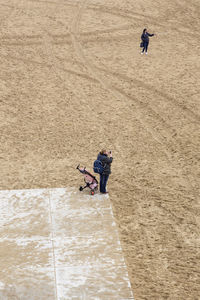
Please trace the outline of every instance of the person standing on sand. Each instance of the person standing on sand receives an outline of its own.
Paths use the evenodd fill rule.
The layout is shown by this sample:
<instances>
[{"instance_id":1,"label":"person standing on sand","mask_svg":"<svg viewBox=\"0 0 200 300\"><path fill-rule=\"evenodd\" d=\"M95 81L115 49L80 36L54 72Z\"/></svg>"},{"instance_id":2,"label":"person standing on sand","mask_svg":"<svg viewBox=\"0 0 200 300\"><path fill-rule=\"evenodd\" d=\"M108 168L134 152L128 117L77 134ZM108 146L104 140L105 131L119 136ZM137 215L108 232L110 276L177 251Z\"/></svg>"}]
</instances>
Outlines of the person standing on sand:
<instances>
[{"instance_id":1,"label":"person standing on sand","mask_svg":"<svg viewBox=\"0 0 200 300\"><path fill-rule=\"evenodd\" d=\"M112 153L111 151L107 152L104 148L98 155L97 160L99 160L101 161L104 168L103 172L104 173L100 174L100 192L104 194L109 193L106 191L106 187L108 180L109 176L111 173L111 164L113 160Z\"/></svg>"},{"instance_id":2,"label":"person standing on sand","mask_svg":"<svg viewBox=\"0 0 200 300\"><path fill-rule=\"evenodd\" d=\"M147 53L149 42L149 36L151 37L155 35L153 34L148 33L146 27L143 31L142 36L141 34L141 38L143 45L143 49L141 53L142 54L144 54L144 50L146 55L147 55Z\"/></svg>"}]
</instances>

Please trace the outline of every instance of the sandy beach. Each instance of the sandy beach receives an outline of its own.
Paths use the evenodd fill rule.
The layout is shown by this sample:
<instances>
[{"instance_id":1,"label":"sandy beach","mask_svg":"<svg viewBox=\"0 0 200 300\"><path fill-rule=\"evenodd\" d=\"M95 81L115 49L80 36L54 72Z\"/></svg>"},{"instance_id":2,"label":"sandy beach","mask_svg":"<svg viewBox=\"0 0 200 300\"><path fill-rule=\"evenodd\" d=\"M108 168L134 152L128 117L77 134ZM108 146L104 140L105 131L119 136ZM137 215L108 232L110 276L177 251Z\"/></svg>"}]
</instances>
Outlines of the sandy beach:
<instances>
[{"instance_id":1,"label":"sandy beach","mask_svg":"<svg viewBox=\"0 0 200 300\"><path fill-rule=\"evenodd\" d=\"M199 269L200 251L200 210L199 203L200 181L200 109L199 102L200 84L200 38L199 27L200 3L196 0L189 1L115 0L29 0L14 0L4 1L0 0L0 61L1 65L0 86L0 122L1 126L0 163L1 168L0 183L0 190L66 187L79 187L83 179L75 168L79 163L92 172L92 164L101 148L111 149L113 153L112 173L108 183L108 190L118 228L135 300L200 300L200 273ZM148 56L140 54L140 37L144 27L157 35L150 38ZM6 249L2 247L1 257Z\"/></svg>"}]
</instances>

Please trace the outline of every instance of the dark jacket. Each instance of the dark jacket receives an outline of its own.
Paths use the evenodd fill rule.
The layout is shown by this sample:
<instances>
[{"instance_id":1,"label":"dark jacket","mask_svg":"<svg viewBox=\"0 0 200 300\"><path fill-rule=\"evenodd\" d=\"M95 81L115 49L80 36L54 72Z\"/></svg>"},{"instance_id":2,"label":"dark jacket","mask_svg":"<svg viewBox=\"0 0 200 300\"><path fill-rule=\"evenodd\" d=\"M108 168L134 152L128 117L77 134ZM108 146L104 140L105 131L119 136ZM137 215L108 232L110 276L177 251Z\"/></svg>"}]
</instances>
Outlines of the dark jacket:
<instances>
[{"instance_id":1,"label":"dark jacket","mask_svg":"<svg viewBox=\"0 0 200 300\"><path fill-rule=\"evenodd\" d=\"M109 157L105 154L100 154L99 152L97 159L101 161L103 165L104 169L103 173L104 175L108 175L111 174L111 164L113 160L113 158L111 157Z\"/></svg>"},{"instance_id":2,"label":"dark jacket","mask_svg":"<svg viewBox=\"0 0 200 300\"><path fill-rule=\"evenodd\" d=\"M149 41L149 35L151 37L155 35L153 34L149 34L147 31L145 34L144 32L141 36L141 40L142 40L144 44L145 42L148 43Z\"/></svg>"}]
</instances>

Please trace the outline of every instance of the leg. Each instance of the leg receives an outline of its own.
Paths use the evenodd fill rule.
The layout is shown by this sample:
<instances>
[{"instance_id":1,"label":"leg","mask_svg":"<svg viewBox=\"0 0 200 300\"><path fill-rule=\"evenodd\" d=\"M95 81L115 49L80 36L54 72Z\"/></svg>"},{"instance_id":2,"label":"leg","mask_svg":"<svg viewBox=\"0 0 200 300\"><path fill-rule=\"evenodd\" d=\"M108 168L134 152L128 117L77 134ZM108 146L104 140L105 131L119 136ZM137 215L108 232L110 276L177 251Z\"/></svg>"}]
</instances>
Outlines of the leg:
<instances>
[{"instance_id":1,"label":"leg","mask_svg":"<svg viewBox=\"0 0 200 300\"><path fill-rule=\"evenodd\" d=\"M100 175L100 192L103 193L103 176L105 175L101 174Z\"/></svg>"},{"instance_id":2,"label":"leg","mask_svg":"<svg viewBox=\"0 0 200 300\"><path fill-rule=\"evenodd\" d=\"M144 53L145 49L145 43L143 43L143 48L142 53Z\"/></svg>"},{"instance_id":3,"label":"leg","mask_svg":"<svg viewBox=\"0 0 200 300\"><path fill-rule=\"evenodd\" d=\"M105 192L106 190L106 186L108 181L109 175L104 175L106 176L105 179Z\"/></svg>"},{"instance_id":4,"label":"leg","mask_svg":"<svg viewBox=\"0 0 200 300\"><path fill-rule=\"evenodd\" d=\"M147 54L148 46L149 43L145 43L145 51Z\"/></svg>"},{"instance_id":5,"label":"leg","mask_svg":"<svg viewBox=\"0 0 200 300\"><path fill-rule=\"evenodd\" d=\"M106 193L106 187L109 176L110 175L103 175L103 193Z\"/></svg>"}]
</instances>

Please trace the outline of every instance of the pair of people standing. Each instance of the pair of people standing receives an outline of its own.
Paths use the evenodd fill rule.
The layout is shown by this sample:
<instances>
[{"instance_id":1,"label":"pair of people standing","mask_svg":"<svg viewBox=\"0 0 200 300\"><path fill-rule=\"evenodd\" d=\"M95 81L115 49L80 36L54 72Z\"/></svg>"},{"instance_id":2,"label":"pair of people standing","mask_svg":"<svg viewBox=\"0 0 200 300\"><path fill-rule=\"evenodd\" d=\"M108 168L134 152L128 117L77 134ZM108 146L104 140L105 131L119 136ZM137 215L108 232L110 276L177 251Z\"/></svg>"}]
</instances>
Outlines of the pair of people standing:
<instances>
[{"instance_id":1,"label":"pair of people standing","mask_svg":"<svg viewBox=\"0 0 200 300\"><path fill-rule=\"evenodd\" d=\"M147 54L149 42L149 37L151 37L155 35L153 34L148 33L146 27L143 31L142 35L141 36L142 44L141 42L141 47L143 47L143 49L141 53L142 54L144 54L144 51L147 56Z\"/></svg>"},{"instance_id":2,"label":"pair of people standing","mask_svg":"<svg viewBox=\"0 0 200 300\"><path fill-rule=\"evenodd\" d=\"M108 180L109 176L111 173L111 164L113 160L112 153L110 150L108 153L108 151L104 149L98 154L97 159L97 160L101 161L102 164L104 169L102 174L100 174L100 192L104 194L109 193L106 191L106 187Z\"/></svg>"}]
</instances>

